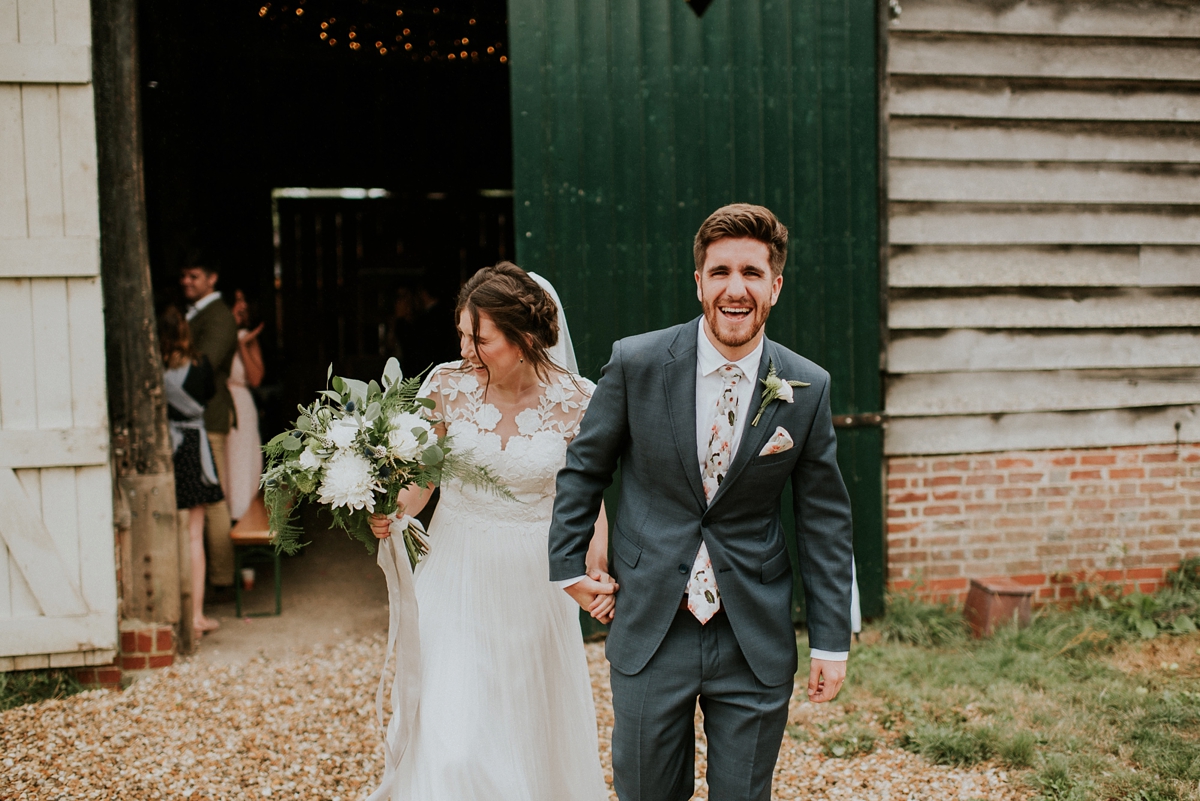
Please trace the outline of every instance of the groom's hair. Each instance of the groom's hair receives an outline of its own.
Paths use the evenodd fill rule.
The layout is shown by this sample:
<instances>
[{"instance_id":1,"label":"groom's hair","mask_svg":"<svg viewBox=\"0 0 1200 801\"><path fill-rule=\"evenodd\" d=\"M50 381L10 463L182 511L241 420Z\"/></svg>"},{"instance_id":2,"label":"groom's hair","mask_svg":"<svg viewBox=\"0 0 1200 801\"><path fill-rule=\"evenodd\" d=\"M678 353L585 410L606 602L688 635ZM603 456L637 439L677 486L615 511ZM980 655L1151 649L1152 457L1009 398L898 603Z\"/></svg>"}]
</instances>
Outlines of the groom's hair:
<instances>
[{"instance_id":1,"label":"groom's hair","mask_svg":"<svg viewBox=\"0 0 1200 801\"><path fill-rule=\"evenodd\" d=\"M702 272L709 245L718 240L732 238L750 238L767 245L770 266L773 277L781 275L787 258L788 230L769 209L757 205L738 203L725 206L712 213L703 223L695 236L693 249L696 271Z\"/></svg>"}]
</instances>

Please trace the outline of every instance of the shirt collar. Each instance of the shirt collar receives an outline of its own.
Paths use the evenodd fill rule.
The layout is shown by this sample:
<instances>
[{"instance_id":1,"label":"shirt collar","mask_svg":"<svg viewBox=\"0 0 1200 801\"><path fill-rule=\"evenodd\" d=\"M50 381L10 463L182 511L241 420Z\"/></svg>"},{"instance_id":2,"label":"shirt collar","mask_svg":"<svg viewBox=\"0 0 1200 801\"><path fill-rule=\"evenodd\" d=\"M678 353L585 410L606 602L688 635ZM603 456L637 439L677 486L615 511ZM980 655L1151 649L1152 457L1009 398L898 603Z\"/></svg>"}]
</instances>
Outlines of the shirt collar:
<instances>
[{"instance_id":1,"label":"shirt collar","mask_svg":"<svg viewBox=\"0 0 1200 801\"><path fill-rule=\"evenodd\" d=\"M731 362L719 352L709 339L704 330L704 318L700 317L697 347L698 364L701 376L707 376L726 364ZM740 368L744 376L753 378L757 377L765 340L763 336L754 350L743 358L734 363Z\"/></svg>"},{"instance_id":2,"label":"shirt collar","mask_svg":"<svg viewBox=\"0 0 1200 801\"><path fill-rule=\"evenodd\" d=\"M212 303L221 298L221 293L218 291L213 291L197 301L189 307L189 311L194 315L205 308Z\"/></svg>"}]
</instances>

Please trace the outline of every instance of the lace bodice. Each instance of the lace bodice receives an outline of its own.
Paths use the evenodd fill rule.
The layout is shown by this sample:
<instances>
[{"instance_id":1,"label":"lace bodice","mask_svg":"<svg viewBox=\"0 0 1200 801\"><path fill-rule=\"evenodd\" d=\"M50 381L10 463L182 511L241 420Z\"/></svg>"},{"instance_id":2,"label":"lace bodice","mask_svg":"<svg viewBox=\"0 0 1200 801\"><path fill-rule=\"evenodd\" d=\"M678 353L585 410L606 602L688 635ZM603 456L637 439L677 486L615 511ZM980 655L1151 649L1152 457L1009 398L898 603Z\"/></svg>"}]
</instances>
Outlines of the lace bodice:
<instances>
[{"instance_id":1,"label":"lace bodice","mask_svg":"<svg viewBox=\"0 0 1200 801\"><path fill-rule=\"evenodd\" d=\"M505 422L498 408L484 399L484 387L471 371L462 369L460 362L441 364L431 372L419 394L436 401L435 415L446 421L453 449L458 452L472 451L477 462L488 465L498 478L522 503L514 503L498 498L493 492L448 481L443 487L444 501L457 497L463 506L458 514L477 512L492 521L549 521L555 489L555 478L565 459L566 447L578 432L580 423L594 389L594 384L583 377L556 373L543 385L538 403L516 414L513 420ZM497 429L513 430L505 442Z\"/></svg>"}]
</instances>

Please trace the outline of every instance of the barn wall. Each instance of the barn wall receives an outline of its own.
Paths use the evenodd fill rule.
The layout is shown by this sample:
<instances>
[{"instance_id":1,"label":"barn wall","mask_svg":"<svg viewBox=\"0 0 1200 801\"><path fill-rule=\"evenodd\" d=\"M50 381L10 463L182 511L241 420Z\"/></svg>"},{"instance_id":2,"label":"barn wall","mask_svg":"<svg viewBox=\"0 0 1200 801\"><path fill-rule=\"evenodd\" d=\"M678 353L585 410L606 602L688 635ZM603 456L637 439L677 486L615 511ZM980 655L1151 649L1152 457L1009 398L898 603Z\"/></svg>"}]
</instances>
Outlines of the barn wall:
<instances>
[{"instance_id":1,"label":"barn wall","mask_svg":"<svg viewBox=\"0 0 1200 801\"><path fill-rule=\"evenodd\" d=\"M889 456L889 578L894 582L922 577L949 591L965 590L968 575L1021 575L1050 589L1048 576L1068 570L1145 567L1131 556L1114 559L1118 544L1143 557L1147 520L1129 520L1138 504L1150 511L1160 491L1152 481L1119 480L1101 490L1053 461L1072 459L1108 470L1106 459L1118 454L1122 470L1175 453L1170 481L1195 482L1200 470L1186 444L1200 441L1200 99L1200 5L1180 2L967 2L963 0L907 0L888 33L887 84L888 308L885 453ZM1198 552L1200 498L1186 492L1170 523L1181 530L1173 540L1152 537L1158 565ZM1008 539L1010 558L973 558L971 537ZM1124 510L1095 508L1094 492L1132 495ZM1051 522L1047 506L1007 512L1006 503L1050 503L1065 503ZM997 515L1022 522L1016 534L997 525ZM997 463L1021 464L1022 480L996 468ZM1031 501L996 496L1029 489Z\"/></svg>"}]
</instances>

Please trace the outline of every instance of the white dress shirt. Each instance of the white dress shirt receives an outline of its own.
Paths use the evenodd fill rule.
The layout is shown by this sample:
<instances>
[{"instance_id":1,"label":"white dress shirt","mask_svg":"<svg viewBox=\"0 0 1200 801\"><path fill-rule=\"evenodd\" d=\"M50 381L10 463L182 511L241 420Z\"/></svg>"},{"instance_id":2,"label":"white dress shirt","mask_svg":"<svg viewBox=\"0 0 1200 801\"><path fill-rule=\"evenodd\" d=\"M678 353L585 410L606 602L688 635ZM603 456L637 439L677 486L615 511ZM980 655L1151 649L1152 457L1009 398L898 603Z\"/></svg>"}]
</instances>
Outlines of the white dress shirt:
<instances>
[{"instance_id":1,"label":"white dress shirt","mask_svg":"<svg viewBox=\"0 0 1200 801\"><path fill-rule=\"evenodd\" d=\"M696 413L697 468L702 474L707 457L712 424L718 400L726 384L717 371L724 365L730 363L720 352L708 337L703 316L699 322L697 350L695 409ZM733 363L742 370L743 376L735 389L738 410L730 456L731 462L735 458L747 420L758 411L749 409L758 379L765 338L762 338L750 354ZM848 652L834 652L811 649L810 658L834 661L847 661ZM582 580L585 575L555 582L564 589Z\"/></svg>"},{"instance_id":2,"label":"white dress shirt","mask_svg":"<svg viewBox=\"0 0 1200 801\"><path fill-rule=\"evenodd\" d=\"M199 312L212 303L221 298L221 293L218 291L213 291L198 300L193 304L189 306L186 312L186 320L190 322Z\"/></svg>"}]
</instances>

